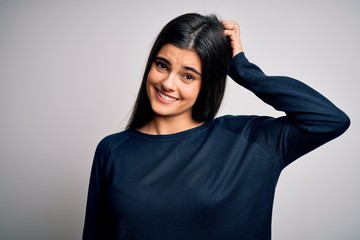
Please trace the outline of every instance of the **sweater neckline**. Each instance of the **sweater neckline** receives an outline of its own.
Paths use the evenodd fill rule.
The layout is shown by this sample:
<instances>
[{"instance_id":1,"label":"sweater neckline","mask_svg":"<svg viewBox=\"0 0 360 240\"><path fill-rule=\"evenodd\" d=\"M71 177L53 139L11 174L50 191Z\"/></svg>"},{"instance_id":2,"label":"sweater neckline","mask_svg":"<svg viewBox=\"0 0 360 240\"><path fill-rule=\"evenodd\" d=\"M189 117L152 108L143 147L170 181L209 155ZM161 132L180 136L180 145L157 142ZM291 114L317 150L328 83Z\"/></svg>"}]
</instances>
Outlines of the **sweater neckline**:
<instances>
[{"instance_id":1,"label":"sweater neckline","mask_svg":"<svg viewBox=\"0 0 360 240\"><path fill-rule=\"evenodd\" d=\"M160 135L154 134L147 134L139 131L135 129L130 129L128 130L131 135L140 138L147 140L154 141L162 141L177 140L179 139L188 137L193 135L198 134L206 130L209 126L209 121L205 121L203 124L193 128L175 133L171 134L158 134Z\"/></svg>"}]
</instances>

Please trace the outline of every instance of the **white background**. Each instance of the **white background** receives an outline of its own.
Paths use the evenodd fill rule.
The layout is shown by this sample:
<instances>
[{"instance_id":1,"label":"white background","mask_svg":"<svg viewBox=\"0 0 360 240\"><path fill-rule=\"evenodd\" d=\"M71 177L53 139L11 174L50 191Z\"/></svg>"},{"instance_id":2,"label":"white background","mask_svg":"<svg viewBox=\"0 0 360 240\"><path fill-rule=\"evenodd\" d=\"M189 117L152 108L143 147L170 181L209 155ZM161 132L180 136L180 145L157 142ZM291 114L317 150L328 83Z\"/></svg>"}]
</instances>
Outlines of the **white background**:
<instances>
[{"instance_id":1,"label":"white background","mask_svg":"<svg viewBox=\"0 0 360 240\"><path fill-rule=\"evenodd\" d=\"M288 75L307 83L325 95L350 116L352 124L349 130L342 136L303 157L288 167L281 175L276 194L273 217L273 240L324 239L328 240L349 239L359 239L360 235L360 181L359 144L356 139L359 134L359 102L360 4L356 1L287 1L231 0L131 1L127 4L122 1L0 1L0 239L81 239L89 176L95 147L104 136L122 130L126 123L138 89L150 47L159 30L171 19L186 12L217 13L221 18L235 20L241 24L241 33L246 54L249 60L257 64L269 75ZM277 116L281 115L230 80L220 114L252 114Z\"/></svg>"}]
</instances>

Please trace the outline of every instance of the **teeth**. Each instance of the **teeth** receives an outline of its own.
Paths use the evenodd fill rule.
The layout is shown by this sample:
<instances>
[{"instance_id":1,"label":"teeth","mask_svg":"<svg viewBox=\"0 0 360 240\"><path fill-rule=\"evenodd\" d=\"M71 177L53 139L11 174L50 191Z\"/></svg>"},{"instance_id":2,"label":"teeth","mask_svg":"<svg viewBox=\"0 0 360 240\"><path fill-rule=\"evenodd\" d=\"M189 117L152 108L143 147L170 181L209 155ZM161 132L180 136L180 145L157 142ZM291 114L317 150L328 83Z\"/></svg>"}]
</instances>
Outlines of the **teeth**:
<instances>
[{"instance_id":1,"label":"teeth","mask_svg":"<svg viewBox=\"0 0 360 240\"><path fill-rule=\"evenodd\" d=\"M159 94L161 98L166 99L164 100L169 101L173 102L177 100L177 99L166 95L160 92L157 93Z\"/></svg>"}]
</instances>

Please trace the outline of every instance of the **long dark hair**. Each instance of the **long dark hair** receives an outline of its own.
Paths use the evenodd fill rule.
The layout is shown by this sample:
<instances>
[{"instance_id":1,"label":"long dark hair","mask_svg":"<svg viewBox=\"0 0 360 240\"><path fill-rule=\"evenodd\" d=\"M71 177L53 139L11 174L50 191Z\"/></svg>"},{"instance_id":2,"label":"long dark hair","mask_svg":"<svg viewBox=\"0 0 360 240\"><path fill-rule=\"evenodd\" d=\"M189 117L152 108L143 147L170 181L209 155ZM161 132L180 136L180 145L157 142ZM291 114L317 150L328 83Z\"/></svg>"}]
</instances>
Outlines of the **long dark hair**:
<instances>
[{"instance_id":1,"label":"long dark hair","mask_svg":"<svg viewBox=\"0 0 360 240\"><path fill-rule=\"evenodd\" d=\"M229 38L224 35L224 27L215 15L209 15L205 16L195 13L189 13L180 16L169 22L161 31L156 39L150 52L137 98L133 110L132 114L128 123L126 129L134 129L142 127L152 119L154 115L146 90L146 83L148 74L152 64L161 48L166 44L172 44L179 48L192 50L197 52L201 60L202 66L202 83L199 95L192 109L192 118L196 121L201 122L213 119L220 108L225 89L227 68L228 63L231 58L231 48Z\"/></svg>"}]
</instances>

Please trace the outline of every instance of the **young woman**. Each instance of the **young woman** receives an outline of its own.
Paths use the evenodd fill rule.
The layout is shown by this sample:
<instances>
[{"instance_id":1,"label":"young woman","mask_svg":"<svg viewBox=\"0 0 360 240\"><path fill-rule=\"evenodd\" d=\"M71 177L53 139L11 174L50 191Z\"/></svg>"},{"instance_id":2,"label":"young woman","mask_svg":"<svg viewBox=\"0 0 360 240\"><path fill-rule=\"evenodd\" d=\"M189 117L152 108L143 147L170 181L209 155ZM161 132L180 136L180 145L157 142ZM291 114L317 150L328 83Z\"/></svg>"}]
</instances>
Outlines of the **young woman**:
<instances>
[{"instance_id":1,"label":"young woman","mask_svg":"<svg viewBox=\"0 0 360 240\"><path fill-rule=\"evenodd\" d=\"M162 240L193 239L197 240L226 239L271 239L271 218L275 187L281 171L294 160L340 135L348 128L350 121L346 115L323 96L308 86L292 78L267 76L255 65L249 62L243 52L238 24L231 21L220 21L213 15L186 14L173 19L162 29L151 50L136 103L126 130L106 137L99 143L95 155L91 175L83 239L137 239ZM215 118L223 97L227 73L235 82L256 94L261 100L287 115L279 118L252 116L226 116Z\"/></svg>"}]
</instances>

